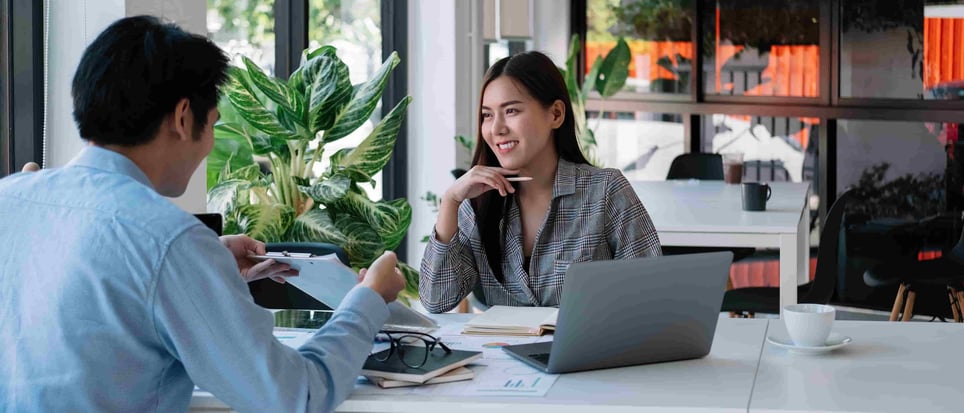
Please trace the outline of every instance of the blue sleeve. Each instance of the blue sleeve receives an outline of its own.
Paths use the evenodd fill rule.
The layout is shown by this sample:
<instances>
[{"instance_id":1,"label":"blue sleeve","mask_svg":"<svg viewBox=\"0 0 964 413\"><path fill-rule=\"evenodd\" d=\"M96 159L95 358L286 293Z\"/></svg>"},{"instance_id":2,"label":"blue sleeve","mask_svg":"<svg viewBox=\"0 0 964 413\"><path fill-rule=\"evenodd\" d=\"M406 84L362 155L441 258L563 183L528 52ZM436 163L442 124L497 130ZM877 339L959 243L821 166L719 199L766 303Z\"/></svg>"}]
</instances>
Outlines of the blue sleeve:
<instances>
[{"instance_id":1,"label":"blue sleeve","mask_svg":"<svg viewBox=\"0 0 964 413\"><path fill-rule=\"evenodd\" d=\"M369 288L357 286L346 297L333 316L318 333L298 350L291 349L273 337L274 318L270 312L255 304L231 254L211 233L198 226L179 236L171 245L161 264L151 305L159 341L184 367L196 385L209 392L239 412L283 411L288 412L332 412L351 392L362 365L372 347L373 337L389 315L383 298Z\"/></svg>"}]
</instances>

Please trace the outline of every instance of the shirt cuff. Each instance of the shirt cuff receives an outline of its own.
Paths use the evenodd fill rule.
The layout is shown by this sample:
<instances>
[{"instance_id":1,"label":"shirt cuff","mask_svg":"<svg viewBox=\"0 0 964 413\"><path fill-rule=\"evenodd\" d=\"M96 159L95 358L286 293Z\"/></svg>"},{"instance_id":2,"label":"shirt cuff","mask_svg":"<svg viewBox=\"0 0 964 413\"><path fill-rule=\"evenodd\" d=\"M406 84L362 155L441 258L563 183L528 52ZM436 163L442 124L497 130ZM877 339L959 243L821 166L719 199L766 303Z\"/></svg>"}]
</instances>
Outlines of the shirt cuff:
<instances>
[{"instance_id":1,"label":"shirt cuff","mask_svg":"<svg viewBox=\"0 0 964 413\"><path fill-rule=\"evenodd\" d=\"M362 286L355 286L344 298L336 311L347 311L356 312L369 320L371 323L372 330L377 332L389 317L389 309L383 297L370 288Z\"/></svg>"},{"instance_id":2,"label":"shirt cuff","mask_svg":"<svg viewBox=\"0 0 964 413\"><path fill-rule=\"evenodd\" d=\"M429 243L430 252L435 254L439 256L444 255L447 253L450 247L456 240L459 235L459 229L456 230L452 238L448 243L444 243L439 240L434 226L431 235L430 234L428 245Z\"/></svg>"}]
</instances>

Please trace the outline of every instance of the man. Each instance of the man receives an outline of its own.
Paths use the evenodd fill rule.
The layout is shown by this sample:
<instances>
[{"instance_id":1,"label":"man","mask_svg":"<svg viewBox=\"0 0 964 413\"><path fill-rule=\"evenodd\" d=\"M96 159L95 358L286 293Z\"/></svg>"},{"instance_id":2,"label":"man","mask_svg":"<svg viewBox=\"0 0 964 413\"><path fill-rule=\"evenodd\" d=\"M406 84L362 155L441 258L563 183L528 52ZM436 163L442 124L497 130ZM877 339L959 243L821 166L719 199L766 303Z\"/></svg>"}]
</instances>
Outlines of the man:
<instances>
[{"instance_id":1,"label":"man","mask_svg":"<svg viewBox=\"0 0 964 413\"><path fill-rule=\"evenodd\" d=\"M392 252L373 263L324 328L296 352L273 338L273 315L253 303L244 280L284 276L287 267L270 260L256 266L244 257L263 252L265 245L245 237L228 237L223 242L200 222L162 197L181 196L193 171L212 149L218 87L225 81L227 58L212 42L147 16L120 19L104 31L85 51L73 80L74 119L88 146L64 168L19 174L0 181L0 308L0 411L170 412L187 410L195 383L241 412L331 411L349 394L377 331L388 315L387 305L405 285Z\"/></svg>"}]
</instances>

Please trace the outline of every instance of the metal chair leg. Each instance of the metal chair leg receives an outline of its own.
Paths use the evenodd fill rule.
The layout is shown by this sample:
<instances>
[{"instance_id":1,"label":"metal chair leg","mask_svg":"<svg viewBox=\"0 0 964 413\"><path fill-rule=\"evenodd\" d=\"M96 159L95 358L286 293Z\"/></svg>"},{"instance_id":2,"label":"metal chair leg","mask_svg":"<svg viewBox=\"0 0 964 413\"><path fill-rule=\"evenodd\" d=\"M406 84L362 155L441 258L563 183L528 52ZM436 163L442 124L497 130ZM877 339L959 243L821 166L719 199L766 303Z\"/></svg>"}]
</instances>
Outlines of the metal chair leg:
<instances>
[{"instance_id":1,"label":"metal chair leg","mask_svg":"<svg viewBox=\"0 0 964 413\"><path fill-rule=\"evenodd\" d=\"M904 283L899 284L899 289L896 295L893 306L889 321L897 321L901 311L903 304L906 287Z\"/></svg>"}]
</instances>

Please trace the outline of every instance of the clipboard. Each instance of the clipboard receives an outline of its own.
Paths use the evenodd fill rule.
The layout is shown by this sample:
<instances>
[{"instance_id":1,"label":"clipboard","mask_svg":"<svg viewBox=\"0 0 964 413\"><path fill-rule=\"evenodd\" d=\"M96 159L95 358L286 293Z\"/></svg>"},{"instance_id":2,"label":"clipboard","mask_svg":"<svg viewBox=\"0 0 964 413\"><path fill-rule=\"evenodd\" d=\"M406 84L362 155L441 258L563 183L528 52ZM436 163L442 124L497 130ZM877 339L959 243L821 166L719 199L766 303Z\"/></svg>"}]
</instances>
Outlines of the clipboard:
<instances>
[{"instance_id":1,"label":"clipboard","mask_svg":"<svg viewBox=\"0 0 964 413\"><path fill-rule=\"evenodd\" d=\"M351 268L343 264L336 254L318 255L307 253L292 253L283 251L281 252L270 252L264 255L255 255L248 258L260 261L270 259L287 264L299 271L299 276L286 278L285 281L333 309L337 308L350 290L358 284L358 274ZM387 329L428 333L437 329L438 325L433 319L400 303L396 300L388 304L390 315L382 328Z\"/></svg>"}]
</instances>

